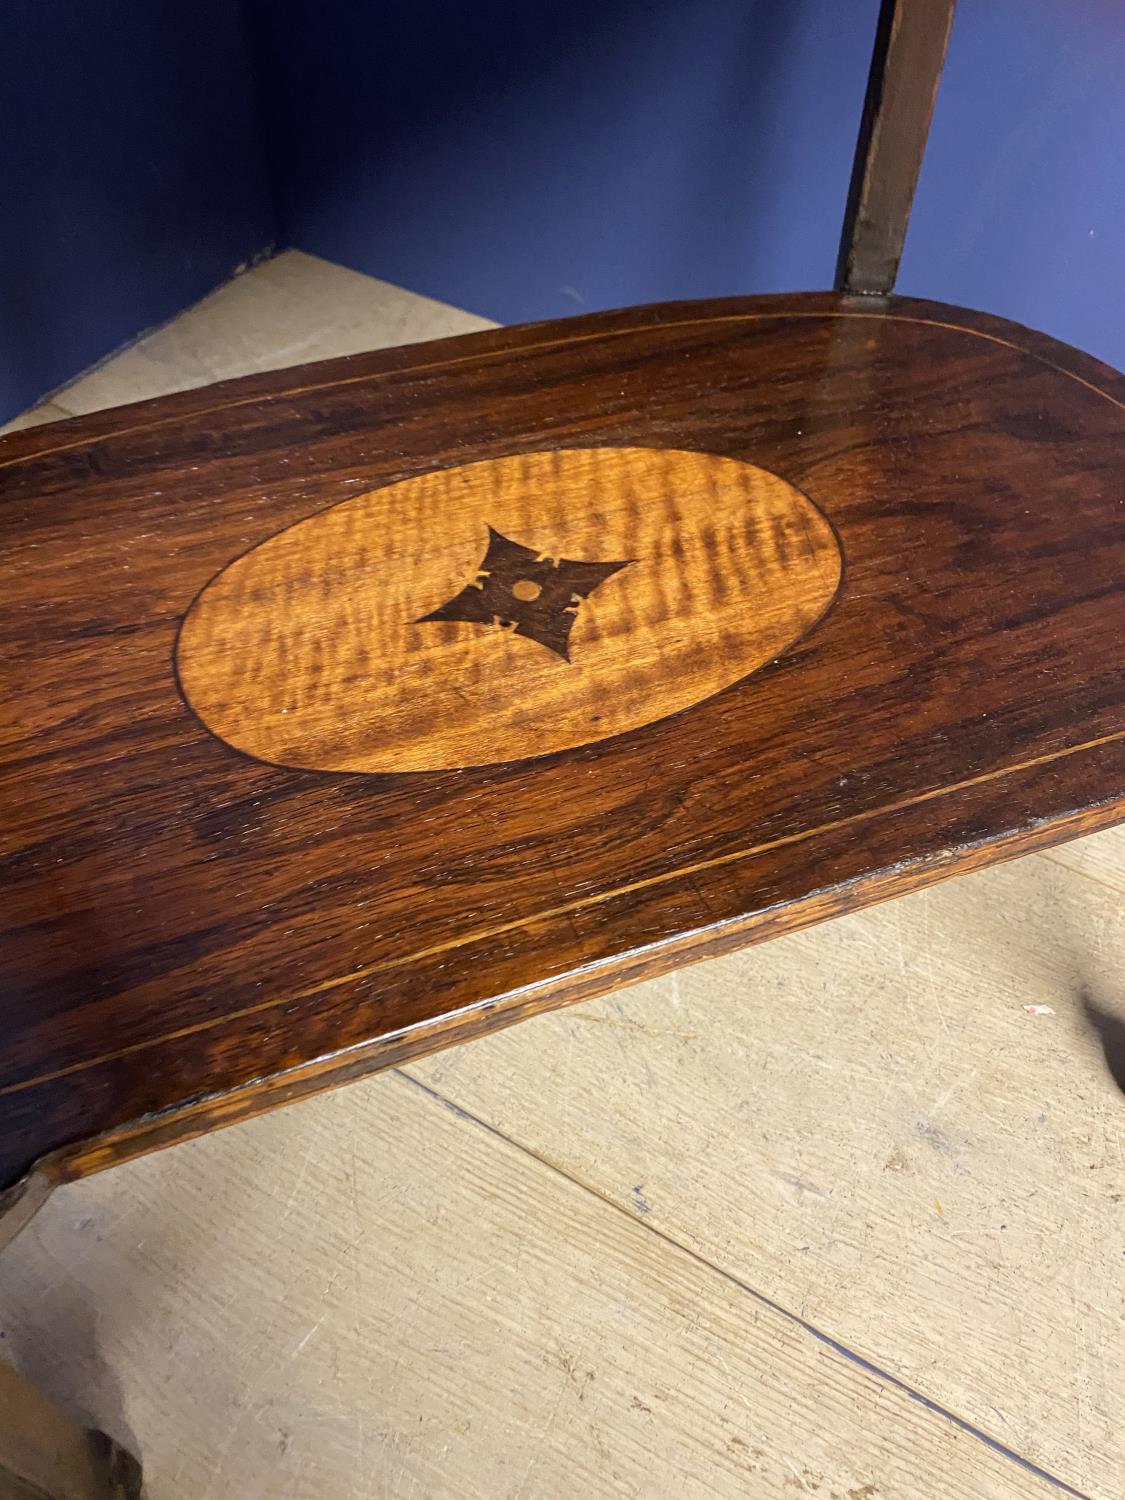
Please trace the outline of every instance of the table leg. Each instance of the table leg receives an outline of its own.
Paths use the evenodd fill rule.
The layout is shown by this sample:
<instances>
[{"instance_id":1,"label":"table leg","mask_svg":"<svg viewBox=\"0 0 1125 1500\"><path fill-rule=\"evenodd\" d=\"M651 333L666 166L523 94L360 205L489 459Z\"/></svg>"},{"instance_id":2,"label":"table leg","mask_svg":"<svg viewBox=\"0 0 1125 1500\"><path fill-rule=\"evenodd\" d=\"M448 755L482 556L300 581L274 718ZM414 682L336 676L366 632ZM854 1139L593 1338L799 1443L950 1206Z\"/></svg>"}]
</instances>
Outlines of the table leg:
<instances>
[{"instance_id":1,"label":"table leg","mask_svg":"<svg viewBox=\"0 0 1125 1500\"><path fill-rule=\"evenodd\" d=\"M0 1363L0 1500L142 1500L142 1470L136 1458L101 1431L82 1427L9 1367Z\"/></svg>"}]
</instances>

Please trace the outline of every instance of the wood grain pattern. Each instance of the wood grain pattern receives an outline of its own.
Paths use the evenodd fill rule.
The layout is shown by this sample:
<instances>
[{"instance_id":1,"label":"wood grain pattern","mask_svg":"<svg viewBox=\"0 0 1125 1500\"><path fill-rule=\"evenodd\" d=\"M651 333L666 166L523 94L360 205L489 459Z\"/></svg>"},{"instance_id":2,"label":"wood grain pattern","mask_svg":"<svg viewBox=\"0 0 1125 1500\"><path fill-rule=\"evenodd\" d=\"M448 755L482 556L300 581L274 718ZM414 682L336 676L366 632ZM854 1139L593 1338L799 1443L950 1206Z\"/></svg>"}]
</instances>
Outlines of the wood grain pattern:
<instances>
[{"instance_id":1,"label":"wood grain pattern","mask_svg":"<svg viewBox=\"0 0 1125 1500\"><path fill-rule=\"evenodd\" d=\"M889 295L895 284L945 58L956 0L882 0L841 240L836 277L838 290L868 295Z\"/></svg>"},{"instance_id":2,"label":"wood grain pattern","mask_svg":"<svg viewBox=\"0 0 1125 1500\"><path fill-rule=\"evenodd\" d=\"M826 520L792 485L747 463L674 450L596 448L551 450L440 470L349 500L261 543L221 572L189 609L176 647L180 684L189 703L216 736L264 762L320 770L375 772L429 771L524 759L608 738L692 706L775 658L825 612L842 576L839 546Z\"/></svg>"},{"instance_id":3,"label":"wood grain pattern","mask_svg":"<svg viewBox=\"0 0 1125 1500\"><path fill-rule=\"evenodd\" d=\"M3 1255L0 1319L10 1342L32 1350L75 1402L105 1403L109 1361L156 1500L406 1500L572 1500L573 1496L703 1500L1062 1500L1067 1492L1005 1453L1006 1430L990 1444L813 1333L690 1249L619 1210L402 1077L389 1075L373 1089L361 1086L82 1183L50 1202L31 1233ZM613 1138L617 1084L590 1112ZM96 1314L97 1341L66 1336ZM784 1203L772 1204L767 1219L787 1223ZM936 1369L957 1368L948 1343ZM998 1385L1019 1360L994 1365ZM744 1134L725 1120L724 1145Z\"/></svg>"},{"instance_id":4,"label":"wood grain pattern","mask_svg":"<svg viewBox=\"0 0 1125 1500\"><path fill-rule=\"evenodd\" d=\"M8 714L2 733L4 1046L0 1063L0 1180L12 1181L39 1158L63 1178L557 1004L1121 819L1125 808L1125 687L1118 643L1125 620L1121 377L1065 347L997 320L904 300L864 309L830 294L651 308L491 333L247 379L5 439L1 621ZM214 738L187 708L171 668L177 629L195 597L237 557L313 514L395 483L481 461L591 447L661 448L754 464L805 494L838 534L848 567L839 599L818 627L770 664L685 710L607 739L528 761L400 775L357 776L259 764Z\"/></svg>"}]
</instances>

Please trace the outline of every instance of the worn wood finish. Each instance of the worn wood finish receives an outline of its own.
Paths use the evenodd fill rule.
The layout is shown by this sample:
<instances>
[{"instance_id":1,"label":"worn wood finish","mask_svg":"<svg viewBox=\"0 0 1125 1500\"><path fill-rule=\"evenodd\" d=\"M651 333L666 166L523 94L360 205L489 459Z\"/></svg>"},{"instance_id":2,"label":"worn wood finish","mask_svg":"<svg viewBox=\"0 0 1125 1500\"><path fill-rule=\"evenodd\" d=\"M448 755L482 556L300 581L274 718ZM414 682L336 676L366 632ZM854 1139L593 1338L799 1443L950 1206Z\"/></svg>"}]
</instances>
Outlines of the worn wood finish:
<instances>
[{"instance_id":1,"label":"worn wood finish","mask_svg":"<svg viewBox=\"0 0 1125 1500\"><path fill-rule=\"evenodd\" d=\"M839 289L869 295L889 295L895 283L950 34L956 0L883 0L854 162L837 267L836 284Z\"/></svg>"},{"instance_id":2,"label":"worn wood finish","mask_svg":"<svg viewBox=\"0 0 1125 1500\"><path fill-rule=\"evenodd\" d=\"M0 1176L10 1182L40 1157L55 1179L97 1169L128 1155L564 1002L1117 820L1125 813L1125 686L1118 645L1125 620L1121 377L1049 340L996 320L905 300L865 311L830 294L662 307L491 333L245 380L6 439L0 453L5 496L3 630L9 711L4 750L4 1020ZM839 597L819 622L771 663L672 715L569 751L466 769L376 775L264 765L216 737L187 706L172 669L177 630L203 588L240 557L310 516L418 475L519 455L601 447L674 450L751 464L800 491L833 528L845 561ZM541 641L517 642L557 665Z\"/></svg>"}]
</instances>

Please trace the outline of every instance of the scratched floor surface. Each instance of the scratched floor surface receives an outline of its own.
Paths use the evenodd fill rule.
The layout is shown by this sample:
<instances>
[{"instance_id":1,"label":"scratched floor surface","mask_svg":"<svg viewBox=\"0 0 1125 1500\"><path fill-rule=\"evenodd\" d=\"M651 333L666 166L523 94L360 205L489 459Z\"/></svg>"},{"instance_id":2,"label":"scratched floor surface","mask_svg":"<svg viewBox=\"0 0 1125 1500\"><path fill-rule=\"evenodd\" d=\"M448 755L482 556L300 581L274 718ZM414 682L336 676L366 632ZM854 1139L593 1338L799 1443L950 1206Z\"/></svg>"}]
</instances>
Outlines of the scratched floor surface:
<instances>
[{"instance_id":1,"label":"scratched floor surface","mask_svg":"<svg viewBox=\"0 0 1125 1500\"><path fill-rule=\"evenodd\" d=\"M1082 1007L1125 1015L1125 831L1110 832L552 1016L64 1189L0 1259L0 1353L81 1416L98 1421L143 1452L152 1500L393 1497L476 1500L603 1496L947 1500L1074 1495L1120 1500L1125 1472L1125 1099L1112 1084ZM269 366L480 327L484 321L293 252L248 274L25 418L45 421Z\"/></svg>"}]
</instances>

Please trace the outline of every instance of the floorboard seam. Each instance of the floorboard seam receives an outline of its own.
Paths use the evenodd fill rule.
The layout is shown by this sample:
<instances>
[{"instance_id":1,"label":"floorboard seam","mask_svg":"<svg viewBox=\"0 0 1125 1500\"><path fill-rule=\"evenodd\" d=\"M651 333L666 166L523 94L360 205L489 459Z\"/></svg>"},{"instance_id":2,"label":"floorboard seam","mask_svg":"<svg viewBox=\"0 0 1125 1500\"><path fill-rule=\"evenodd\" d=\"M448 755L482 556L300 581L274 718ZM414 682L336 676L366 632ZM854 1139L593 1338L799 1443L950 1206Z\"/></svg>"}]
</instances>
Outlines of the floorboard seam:
<instances>
[{"instance_id":1,"label":"floorboard seam","mask_svg":"<svg viewBox=\"0 0 1125 1500\"><path fill-rule=\"evenodd\" d=\"M1089 882L1112 895L1115 899L1120 900L1122 895L1122 889L1100 876L1075 866L1066 861L1057 857L1053 850L1039 851L1041 857L1056 868L1063 870L1078 879Z\"/></svg>"},{"instance_id":2,"label":"floorboard seam","mask_svg":"<svg viewBox=\"0 0 1125 1500\"><path fill-rule=\"evenodd\" d=\"M925 1395L907 1382L848 1347L805 1318L781 1304L661 1228L636 1215L623 1204L588 1183L402 1069L396 1067L395 1074L451 1112L535 1160L572 1185L584 1190L625 1217L629 1223L649 1232L702 1267L726 1280L745 1294L786 1319L854 1365L884 1381L933 1414L949 1422L996 1453L1076 1500L1095 1500L1091 1496L1017 1452L965 1418Z\"/></svg>"}]
</instances>

